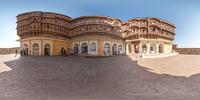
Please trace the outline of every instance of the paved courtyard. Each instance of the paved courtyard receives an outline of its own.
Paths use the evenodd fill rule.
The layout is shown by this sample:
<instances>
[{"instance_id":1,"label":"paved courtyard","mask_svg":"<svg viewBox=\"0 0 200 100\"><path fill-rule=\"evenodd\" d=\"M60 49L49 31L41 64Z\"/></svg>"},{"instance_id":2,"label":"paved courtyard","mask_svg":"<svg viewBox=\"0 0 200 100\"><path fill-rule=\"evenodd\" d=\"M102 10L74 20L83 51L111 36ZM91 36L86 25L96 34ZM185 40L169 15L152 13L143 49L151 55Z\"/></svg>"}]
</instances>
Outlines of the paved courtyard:
<instances>
[{"instance_id":1,"label":"paved courtyard","mask_svg":"<svg viewBox=\"0 0 200 100\"><path fill-rule=\"evenodd\" d=\"M118 56L96 59L92 58L88 58L81 56L69 56L65 57L59 56L27 56L19 57L21 56L14 57L14 55L0 55L0 100L70 100L175 100L190 100L188 99L196 100L200 100L200 55L178 55L171 57L162 58L146 59L139 59L132 55L126 56Z\"/></svg>"}]
</instances>

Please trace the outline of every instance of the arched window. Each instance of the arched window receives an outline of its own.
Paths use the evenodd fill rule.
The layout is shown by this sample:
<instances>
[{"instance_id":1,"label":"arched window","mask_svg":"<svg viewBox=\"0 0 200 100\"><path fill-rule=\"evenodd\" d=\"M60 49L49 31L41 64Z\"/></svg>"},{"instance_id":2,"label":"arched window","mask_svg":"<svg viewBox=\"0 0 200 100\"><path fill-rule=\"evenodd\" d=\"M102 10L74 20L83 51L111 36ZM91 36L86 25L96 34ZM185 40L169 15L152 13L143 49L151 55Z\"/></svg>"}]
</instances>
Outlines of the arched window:
<instances>
[{"instance_id":1,"label":"arched window","mask_svg":"<svg viewBox=\"0 0 200 100\"><path fill-rule=\"evenodd\" d=\"M51 52L50 45L51 44L45 44L44 49L44 55L50 55L50 50Z\"/></svg>"},{"instance_id":2,"label":"arched window","mask_svg":"<svg viewBox=\"0 0 200 100\"><path fill-rule=\"evenodd\" d=\"M25 50L25 55L28 55L28 45L26 44L23 45L23 50Z\"/></svg>"},{"instance_id":3,"label":"arched window","mask_svg":"<svg viewBox=\"0 0 200 100\"><path fill-rule=\"evenodd\" d=\"M156 45L154 44L150 44L150 53L156 53Z\"/></svg>"},{"instance_id":4,"label":"arched window","mask_svg":"<svg viewBox=\"0 0 200 100\"><path fill-rule=\"evenodd\" d=\"M36 42L34 45L33 43L33 50L32 48L33 55L39 55L39 46Z\"/></svg>"},{"instance_id":5,"label":"arched window","mask_svg":"<svg viewBox=\"0 0 200 100\"><path fill-rule=\"evenodd\" d=\"M122 52L122 45L119 45L119 54L123 53Z\"/></svg>"},{"instance_id":6,"label":"arched window","mask_svg":"<svg viewBox=\"0 0 200 100\"><path fill-rule=\"evenodd\" d=\"M80 46L76 43L74 46L74 53L78 53L78 46Z\"/></svg>"},{"instance_id":7,"label":"arched window","mask_svg":"<svg viewBox=\"0 0 200 100\"><path fill-rule=\"evenodd\" d=\"M156 30L156 28L153 28L154 33Z\"/></svg>"},{"instance_id":8,"label":"arched window","mask_svg":"<svg viewBox=\"0 0 200 100\"><path fill-rule=\"evenodd\" d=\"M113 54L113 55L117 54L117 45L115 44L113 44L113 50L112 48Z\"/></svg>"},{"instance_id":9,"label":"arched window","mask_svg":"<svg viewBox=\"0 0 200 100\"><path fill-rule=\"evenodd\" d=\"M142 53L146 53L147 49L147 48L146 44L143 44L142 47Z\"/></svg>"},{"instance_id":10,"label":"arched window","mask_svg":"<svg viewBox=\"0 0 200 100\"><path fill-rule=\"evenodd\" d=\"M96 44L97 43L93 42L91 44L91 54L96 54Z\"/></svg>"},{"instance_id":11,"label":"arched window","mask_svg":"<svg viewBox=\"0 0 200 100\"><path fill-rule=\"evenodd\" d=\"M110 44L109 43L105 43L104 46L104 51L108 53L109 55L110 51Z\"/></svg>"},{"instance_id":12,"label":"arched window","mask_svg":"<svg viewBox=\"0 0 200 100\"><path fill-rule=\"evenodd\" d=\"M94 43L91 43L91 51L96 51L96 43L92 42Z\"/></svg>"},{"instance_id":13,"label":"arched window","mask_svg":"<svg viewBox=\"0 0 200 100\"><path fill-rule=\"evenodd\" d=\"M88 52L88 47L87 43L83 43L81 46L81 50L83 54L87 54Z\"/></svg>"},{"instance_id":14,"label":"arched window","mask_svg":"<svg viewBox=\"0 0 200 100\"><path fill-rule=\"evenodd\" d=\"M135 32L136 31L134 27L133 32Z\"/></svg>"}]
</instances>

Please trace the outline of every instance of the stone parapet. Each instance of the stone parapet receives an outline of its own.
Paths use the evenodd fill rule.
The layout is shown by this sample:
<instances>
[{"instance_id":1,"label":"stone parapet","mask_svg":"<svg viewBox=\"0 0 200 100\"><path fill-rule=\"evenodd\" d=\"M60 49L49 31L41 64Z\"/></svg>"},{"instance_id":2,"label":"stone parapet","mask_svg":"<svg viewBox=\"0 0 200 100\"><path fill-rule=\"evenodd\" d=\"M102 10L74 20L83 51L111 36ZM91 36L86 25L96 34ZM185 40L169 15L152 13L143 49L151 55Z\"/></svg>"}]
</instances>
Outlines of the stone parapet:
<instances>
[{"instance_id":1,"label":"stone parapet","mask_svg":"<svg viewBox=\"0 0 200 100\"><path fill-rule=\"evenodd\" d=\"M178 53L176 52L172 53L168 53L156 54L145 54L143 52L141 58L160 58L172 56L178 55Z\"/></svg>"},{"instance_id":2,"label":"stone parapet","mask_svg":"<svg viewBox=\"0 0 200 100\"><path fill-rule=\"evenodd\" d=\"M11 54L16 53L16 49L17 50L19 54L20 52L20 47L16 47L18 48L0 48L0 54Z\"/></svg>"},{"instance_id":3,"label":"stone parapet","mask_svg":"<svg viewBox=\"0 0 200 100\"><path fill-rule=\"evenodd\" d=\"M200 48L175 48L177 49L172 49L175 51L179 53L180 54L200 54Z\"/></svg>"}]
</instances>

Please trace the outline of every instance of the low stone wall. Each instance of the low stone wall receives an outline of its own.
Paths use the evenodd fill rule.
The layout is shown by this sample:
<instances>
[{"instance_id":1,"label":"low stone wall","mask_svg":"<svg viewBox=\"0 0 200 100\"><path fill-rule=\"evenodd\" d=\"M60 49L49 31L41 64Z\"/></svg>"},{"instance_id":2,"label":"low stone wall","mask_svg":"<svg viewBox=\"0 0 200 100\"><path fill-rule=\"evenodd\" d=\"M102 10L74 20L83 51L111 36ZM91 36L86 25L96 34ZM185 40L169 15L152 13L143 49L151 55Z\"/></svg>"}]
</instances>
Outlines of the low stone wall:
<instances>
[{"instance_id":1,"label":"low stone wall","mask_svg":"<svg viewBox=\"0 0 200 100\"><path fill-rule=\"evenodd\" d=\"M180 54L200 54L200 48L175 48L177 49L172 49L174 50Z\"/></svg>"},{"instance_id":2,"label":"low stone wall","mask_svg":"<svg viewBox=\"0 0 200 100\"><path fill-rule=\"evenodd\" d=\"M18 48L0 48L0 54L11 54L16 53L16 49L17 50L19 54L20 52L20 47L16 47Z\"/></svg>"},{"instance_id":3,"label":"low stone wall","mask_svg":"<svg viewBox=\"0 0 200 100\"><path fill-rule=\"evenodd\" d=\"M157 53L153 54L142 54L141 58L160 58L172 56L178 55L178 52L173 52L175 53L161 53L155 54Z\"/></svg>"}]
</instances>

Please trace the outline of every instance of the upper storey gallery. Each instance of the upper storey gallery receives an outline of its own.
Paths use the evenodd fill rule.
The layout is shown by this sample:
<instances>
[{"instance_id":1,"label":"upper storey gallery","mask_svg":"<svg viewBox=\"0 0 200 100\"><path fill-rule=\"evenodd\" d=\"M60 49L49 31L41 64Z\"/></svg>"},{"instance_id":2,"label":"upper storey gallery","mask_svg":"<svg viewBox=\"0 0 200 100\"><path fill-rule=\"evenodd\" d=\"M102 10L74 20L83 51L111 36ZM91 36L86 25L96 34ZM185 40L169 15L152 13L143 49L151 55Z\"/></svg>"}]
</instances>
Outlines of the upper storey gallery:
<instances>
[{"instance_id":1,"label":"upper storey gallery","mask_svg":"<svg viewBox=\"0 0 200 100\"><path fill-rule=\"evenodd\" d=\"M19 14L17 17L17 33L20 38L23 39L31 37L47 37L61 39L66 40L86 35L102 35L109 36L116 39L123 39L127 40L132 39L139 39L141 38L154 39L158 38L170 40L174 40L174 36L175 34L174 30L175 28L174 24L171 23L167 21L157 18L148 17L146 18L133 18L125 22L123 22L119 19L113 17L99 16L86 16L80 17L73 19L70 17L65 15L47 12L29 12L27 13Z\"/></svg>"}]
</instances>

